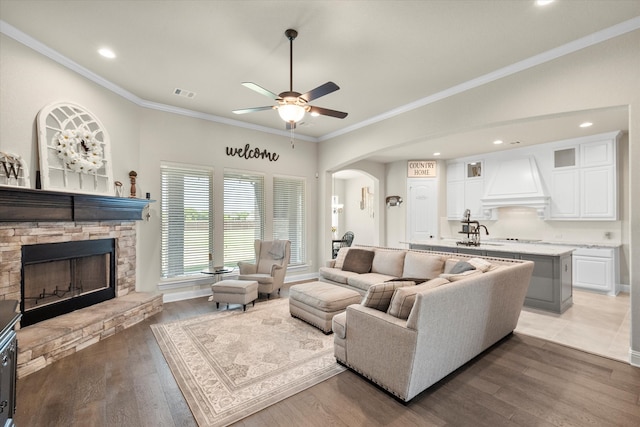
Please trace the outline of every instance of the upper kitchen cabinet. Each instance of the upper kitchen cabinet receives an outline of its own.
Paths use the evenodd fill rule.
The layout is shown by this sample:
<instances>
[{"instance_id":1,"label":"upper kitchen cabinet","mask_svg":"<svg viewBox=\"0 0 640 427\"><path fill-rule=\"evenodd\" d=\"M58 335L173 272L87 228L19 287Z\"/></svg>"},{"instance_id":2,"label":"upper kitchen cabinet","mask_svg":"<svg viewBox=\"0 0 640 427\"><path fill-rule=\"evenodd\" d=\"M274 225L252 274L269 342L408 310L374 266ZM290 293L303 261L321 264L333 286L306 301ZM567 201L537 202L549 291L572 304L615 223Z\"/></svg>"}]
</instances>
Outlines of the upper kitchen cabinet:
<instances>
[{"instance_id":1,"label":"upper kitchen cabinet","mask_svg":"<svg viewBox=\"0 0 640 427\"><path fill-rule=\"evenodd\" d=\"M553 166L550 179L551 205L550 218L556 220L617 220L618 193L617 164L617 143L620 133L614 132L558 143L551 152Z\"/></svg>"},{"instance_id":2,"label":"upper kitchen cabinet","mask_svg":"<svg viewBox=\"0 0 640 427\"><path fill-rule=\"evenodd\" d=\"M453 220L462 220L465 210L470 209L472 218L483 219L483 214L481 201L484 191L484 163L481 159L472 161L452 161L447 164L447 218Z\"/></svg>"}]
</instances>

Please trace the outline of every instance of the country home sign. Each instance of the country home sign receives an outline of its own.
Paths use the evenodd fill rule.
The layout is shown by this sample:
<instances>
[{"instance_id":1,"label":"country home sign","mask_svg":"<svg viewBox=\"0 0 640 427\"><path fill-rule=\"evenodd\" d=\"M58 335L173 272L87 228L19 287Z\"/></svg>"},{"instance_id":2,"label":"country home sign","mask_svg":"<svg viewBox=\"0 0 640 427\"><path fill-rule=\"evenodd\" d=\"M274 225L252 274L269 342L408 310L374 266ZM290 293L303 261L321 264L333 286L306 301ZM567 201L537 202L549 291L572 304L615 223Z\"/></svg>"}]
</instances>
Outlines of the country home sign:
<instances>
[{"instance_id":1,"label":"country home sign","mask_svg":"<svg viewBox=\"0 0 640 427\"><path fill-rule=\"evenodd\" d=\"M408 178L433 178L437 176L437 162L432 160L414 160L408 162Z\"/></svg>"},{"instance_id":2,"label":"country home sign","mask_svg":"<svg viewBox=\"0 0 640 427\"><path fill-rule=\"evenodd\" d=\"M265 158L272 162L278 160L279 156L277 153L272 153L265 149L261 151L258 147L254 148L250 148L250 144L246 144L244 148L238 148L226 147L226 154L229 156L235 156L246 159L258 158L265 159Z\"/></svg>"}]
</instances>

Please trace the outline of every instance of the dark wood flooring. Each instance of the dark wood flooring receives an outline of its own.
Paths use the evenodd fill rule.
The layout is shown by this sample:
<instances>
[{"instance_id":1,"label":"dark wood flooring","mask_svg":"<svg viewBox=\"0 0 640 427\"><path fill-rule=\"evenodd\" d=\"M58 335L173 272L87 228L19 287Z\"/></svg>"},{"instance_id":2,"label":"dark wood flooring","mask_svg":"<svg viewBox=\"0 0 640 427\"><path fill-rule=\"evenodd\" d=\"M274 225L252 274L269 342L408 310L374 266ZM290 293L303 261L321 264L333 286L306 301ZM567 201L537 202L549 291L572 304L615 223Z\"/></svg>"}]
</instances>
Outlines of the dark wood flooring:
<instances>
[{"instance_id":1,"label":"dark wood flooring","mask_svg":"<svg viewBox=\"0 0 640 427\"><path fill-rule=\"evenodd\" d=\"M527 336L514 334L423 393L406 406L351 371L347 371L261 411L239 422L238 426L551 426L640 426L640 368ZM165 304L163 312L141 323L51 365L18 381L16 423L18 427L61 426L154 426L196 426L195 421L158 347L149 325L195 316L215 310L215 305L204 298Z\"/></svg>"}]
</instances>

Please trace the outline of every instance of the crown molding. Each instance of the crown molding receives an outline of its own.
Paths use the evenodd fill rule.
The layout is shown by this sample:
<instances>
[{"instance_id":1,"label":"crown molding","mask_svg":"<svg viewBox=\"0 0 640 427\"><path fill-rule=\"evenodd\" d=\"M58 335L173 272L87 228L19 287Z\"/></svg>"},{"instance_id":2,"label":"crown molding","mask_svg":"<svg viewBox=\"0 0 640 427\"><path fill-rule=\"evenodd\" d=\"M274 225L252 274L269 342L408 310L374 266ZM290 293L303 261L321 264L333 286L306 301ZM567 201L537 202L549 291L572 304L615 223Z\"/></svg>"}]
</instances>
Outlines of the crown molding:
<instances>
[{"instance_id":1,"label":"crown molding","mask_svg":"<svg viewBox=\"0 0 640 427\"><path fill-rule=\"evenodd\" d=\"M331 139L425 106L528 69L636 30L640 29L640 16L586 36L539 54L425 97L333 132L329 133L317 138L296 133L296 139L312 142L319 142ZM200 112L145 100L139 97L80 65L0 19L0 33L4 34L42 54L103 87L142 107L200 119L242 128L286 137L290 136L289 132Z\"/></svg>"},{"instance_id":2,"label":"crown molding","mask_svg":"<svg viewBox=\"0 0 640 427\"><path fill-rule=\"evenodd\" d=\"M336 137L413 110L439 101L486 84L531 68L594 45L633 31L640 29L640 17L637 17L581 38L534 56L449 88L413 102L396 108L358 123L320 137L319 141L329 140Z\"/></svg>"}]
</instances>

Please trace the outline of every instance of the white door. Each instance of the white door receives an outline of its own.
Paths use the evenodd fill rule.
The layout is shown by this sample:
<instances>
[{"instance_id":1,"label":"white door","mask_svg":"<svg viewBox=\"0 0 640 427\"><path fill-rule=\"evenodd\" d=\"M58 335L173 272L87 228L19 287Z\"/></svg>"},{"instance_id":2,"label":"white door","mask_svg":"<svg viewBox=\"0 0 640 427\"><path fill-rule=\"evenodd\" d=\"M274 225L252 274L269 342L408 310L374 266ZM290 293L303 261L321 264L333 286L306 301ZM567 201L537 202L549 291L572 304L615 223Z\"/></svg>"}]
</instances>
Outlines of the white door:
<instances>
[{"instance_id":1,"label":"white door","mask_svg":"<svg viewBox=\"0 0 640 427\"><path fill-rule=\"evenodd\" d=\"M407 224L409 225L408 238L410 242L419 242L428 240L432 238L437 238L438 234L438 182L434 179L410 179L408 182L408 206L407 210L408 216Z\"/></svg>"}]
</instances>

